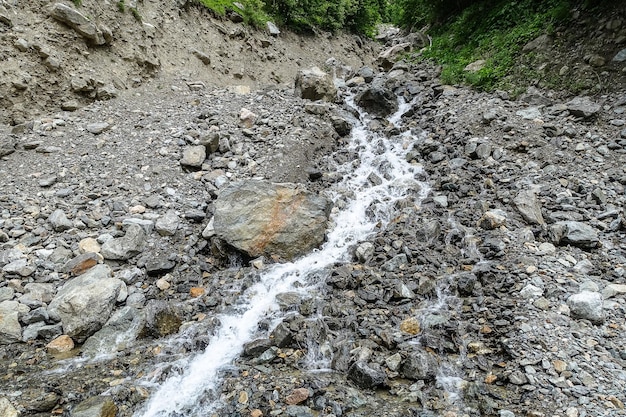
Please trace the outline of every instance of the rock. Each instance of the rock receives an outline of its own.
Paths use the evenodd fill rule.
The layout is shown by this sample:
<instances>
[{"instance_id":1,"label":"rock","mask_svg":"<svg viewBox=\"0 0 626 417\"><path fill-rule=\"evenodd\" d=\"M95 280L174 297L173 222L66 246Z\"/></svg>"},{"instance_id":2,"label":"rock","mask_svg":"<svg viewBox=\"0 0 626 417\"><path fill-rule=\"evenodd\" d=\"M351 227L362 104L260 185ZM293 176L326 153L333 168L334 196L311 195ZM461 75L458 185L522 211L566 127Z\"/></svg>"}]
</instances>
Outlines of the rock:
<instances>
[{"instance_id":1,"label":"rock","mask_svg":"<svg viewBox=\"0 0 626 417\"><path fill-rule=\"evenodd\" d=\"M92 123L87 125L86 128L87 131L95 135L98 135L102 133L110 128L110 124L106 122L98 122L96 123Z\"/></svg>"},{"instance_id":2,"label":"rock","mask_svg":"<svg viewBox=\"0 0 626 417\"><path fill-rule=\"evenodd\" d=\"M48 220L52 226L55 231L60 232L71 229L73 227L73 223L67 218L65 213L61 209L57 209L50 214Z\"/></svg>"},{"instance_id":3,"label":"rock","mask_svg":"<svg viewBox=\"0 0 626 417\"><path fill-rule=\"evenodd\" d=\"M295 186L280 184L273 184L265 181L249 180L230 185L221 192L215 202L214 228L217 236L232 246L252 257L258 257L262 255L275 255L285 259L291 259L304 254L320 245L324 239L330 207L330 203L326 198L312 194Z\"/></svg>"},{"instance_id":4,"label":"rock","mask_svg":"<svg viewBox=\"0 0 626 417\"><path fill-rule=\"evenodd\" d=\"M178 228L180 220L179 216L177 214L175 210L169 210L155 222L155 227L156 231L162 236L173 236Z\"/></svg>"},{"instance_id":5,"label":"rock","mask_svg":"<svg viewBox=\"0 0 626 417\"><path fill-rule=\"evenodd\" d=\"M86 239L82 239L79 243L79 251L82 253L99 253L101 250L101 246L96 239L92 238L84 238Z\"/></svg>"},{"instance_id":6,"label":"rock","mask_svg":"<svg viewBox=\"0 0 626 417\"><path fill-rule=\"evenodd\" d=\"M296 96L313 101L318 100L333 102L336 100L337 95L337 91L331 76L315 66L314 68L306 70L300 70L297 74L295 82L295 92Z\"/></svg>"},{"instance_id":7,"label":"rock","mask_svg":"<svg viewBox=\"0 0 626 417\"><path fill-rule=\"evenodd\" d=\"M271 36L277 36L281 33L279 29L273 22L269 21L267 22L266 23L266 27L268 31Z\"/></svg>"},{"instance_id":8,"label":"rock","mask_svg":"<svg viewBox=\"0 0 626 417\"><path fill-rule=\"evenodd\" d=\"M616 54L612 60L615 62L622 62L626 61L626 49L622 49Z\"/></svg>"},{"instance_id":9,"label":"rock","mask_svg":"<svg viewBox=\"0 0 626 417\"><path fill-rule=\"evenodd\" d=\"M15 290L13 288L7 287L1 287L0 290L0 302L12 300L15 294Z\"/></svg>"},{"instance_id":10,"label":"rock","mask_svg":"<svg viewBox=\"0 0 626 417\"><path fill-rule=\"evenodd\" d=\"M146 323L142 334L147 336L158 337L166 336L177 333L182 323L182 321L177 312L177 308L173 304L155 300L151 300L146 306L144 310L146 315Z\"/></svg>"},{"instance_id":11,"label":"rock","mask_svg":"<svg viewBox=\"0 0 626 417\"><path fill-rule=\"evenodd\" d=\"M401 373L407 378L417 380L430 380L435 378L438 368L437 361L433 355L425 351L417 351L408 356L403 363L401 370Z\"/></svg>"},{"instance_id":12,"label":"rock","mask_svg":"<svg viewBox=\"0 0 626 417\"><path fill-rule=\"evenodd\" d=\"M54 355L59 354L66 353L74 349L74 343L71 337L67 335L61 335L50 342L46 346L47 352Z\"/></svg>"},{"instance_id":13,"label":"rock","mask_svg":"<svg viewBox=\"0 0 626 417\"><path fill-rule=\"evenodd\" d=\"M370 242L363 242L357 246L355 251L355 255L358 261L362 263L366 263L373 258L375 250L374 245Z\"/></svg>"},{"instance_id":14,"label":"rock","mask_svg":"<svg viewBox=\"0 0 626 417\"><path fill-rule=\"evenodd\" d=\"M554 243L558 245L567 245L569 244L586 249L592 249L598 247L599 243L599 239L597 231L592 227L584 223L573 221L562 221L556 223L550 227L550 232Z\"/></svg>"},{"instance_id":15,"label":"rock","mask_svg":"<svg viewBox=\"0 0 626 417\"><path fill-rule=\"evenodd\" d=\"M420 325L419 319L415 317L409 317L401 322L399 327L401 331L402 331L411 335L415 335L419 334L421 330Z\"/></svg>"},{"instance_id":16,"label":"rock","mask_svg":"<svg viewBox=\"0 0 626 417\"><path fill-rule=\"evenodd\" d=\"M101 254L105 259L114 260L127 260L142 252L144 246L146 234L144 230L141 226L134 224L129 224L125 236L120 238L116 238L106 241L102 246Z\"/></svg>"},{"instance_id":17,"label":"rock","mask_svg":"<svg viewBox=\"0 0 626 417\"><path fill-rule=\"evenodd\" d=\"M102 265L97 265L84 274L69 281L60 289L48 308L50 316L58 318L62 322L64 333L81 343L103 326L110 317L119 295L125 285L120 279L112 278L110 266Z\"/></svg>"},{"instance_id":18,"label":"rock","mask_svg":"<svg viewBox=\"0 0 626 417\"><path fill-rule=\"evenodd\" d=\"M96 45L103 45L108 43L104 33L98 28L96 24L92 22L86 17L71 7L68 6L61 3L56 3L53 7L50 13L53 18L65 24L73 29L90 42Z\"/></svg>"},{"instance_id":19,"label":"rock","mask_svg":"<svg viewBox=\"0 0 626 417\"><path fill-rule=\"evenodd\" d=\"M239 115L239 119L240 125L248 129L252 128L258 116L254 113L246 108L242 108L240 111Z\"/></svg>"},{"instance_id":20,"label":"rock","mask_svg":"<svg viewBox=\"0 0 626 417\"><path fill-rule=\"evenodd\" d=\"M344 137L350 134L352 129L352 126L349 121L344 118L336 116L331 116L331 122L335 130L339 136Z\"/></svg>"},{"instance_id":21,"label":"rock","mask_svg":"<svg viewBox=\"0 0 626 417\"><path fill-rule=\"evenodd\" d=\"M0 157L2 157L10 154L14 152L15 152L16 147L17 143L15 139L11 137L3 137L1 138L0 139Z\"/></svg>"},{"instance_id":22,"label":"rock","mask_svg":"<svg viewBox=\"0 0 626 417\"><path fill-rule=\"evenodd\" d=\"M375 80L370 86L355 96L355 103L368 112L378 116L385 117L396 111L398 107L397 99L393 92L384 86L381 81Z\"/></svg>"},{"instance_id":23,"label":"rock","mask_svg":"<svg viewBox=\"0 0 626 417\"><path fill-rule=\"evenodd\" d=\"M13 23L9 13L6 8L2 5L0 3L0 23L2 23L12 28L13 24Z\"/></svg>"},{"instance_id":24,"label":"rock","mask_svg":"<svg viewBox=\"0 0 626 417\"><path fill-rule=\"evenodd\" d=\"M99 254L91 252L87 252L80 255L72 259L67 262L62 266L61 271L66 273L70 273L74 275L80 275L84 273L91 268L96 265L100 262L102 258Z\"/></svg>"},{"instance_id":25,"label":"rock","mask_svg":"<svg viewBox=\"0 0 626 417\"><path fill-rule=\"evenodd\" d=\"M348 378L358 386L365 389L372 389L384 384L386 379L386 374L376 366L376 368L371 367L366 363L362 361L356 361L348 370Z\"/></svg>"},{"instance_id":26,"label":"rock","mask_svg":"<svg viewBox=\"0 0 626 417\"><path fill-rule=\"evenodd\" d=\"M398 58L399 55L411 52L413 48L413 44L409 42L403 42L388 48L380 53L377 59L377 63L386 71L389 71L393 66Z\"/></svg>"},{"instance_id":27,"label":"rock","mask_svg":"<svg viewBox=\"0 0 626 417\"><path fill-rule=\"evenodd\" d=\"M603 298L606 299L619 295L623 295L626 294L626 284L610 284L606 286L602 292Z\"/></svg>"},{"instance_id":28,"label":"rock","mask_svg":"<svg viewBox=\"0 0 626 417\"><path fill-rule=\"evenodd\" d=\"M4 397L0 397L0 416L5 417L19 417L19 414L17 410L11 403L8 399Z\"/></svg>"},{"instance_id":29,"label":"rock","mask_svg":"<svg viewBox=\"0 0 626 417\"><path fill-rule=\"evenodd\" d=\"M285 399L285 403L288 405L296 405L301 403L305 401L309 398L309 390L306 388L297 388L292 391Z\"/></svg>"},{"instance_id":30,"label":"rock","mask_svg":"<svg viewBox=\"0 0 626 417\"><path fill-rule=\"evenodd\" d=\"M567 304L573 317L590 320L592 323L599 324L604 322L603 300L601 294L597 292L583 291L583 292L570 296L567 300Z\"/></svg>"},{"instance_id":31,"label":"rock","mask_svg":"<svg viewBox=\"0 0 626 417\"><path fill-rule=\"evenodd\" d=\"M599 104L593 102L587 97L576 97L565 104L567 109L570 113L572 115L576 117L589 118L596 116L599 111L600 111L601 107Z\"/></svg>"},{"instance_id":32,"label":"rock","mask_svg":"<svg viewBox=\"0 0 626 417\"><path fill-rule=\"evenodd\" d=\"M13 261L6 265L2 268L2 272L13 275L18 275L24 277L30 276L34 273L35 269L32 265L30 265L27 259L20 259Z\"/></svg>"},{"instance_id":33,"label":"rock","mask_svg":"<svg viewBox=\"0 0 626 417\"><path fill-rule=\"evenodd\" d=\"M206 147L202 145L197 145L195 146L190 146L186 147L183 151L183 155L180 164L183 166L194 168L200 168L204 162L206 158Z\"/></svg>"},{"instance_id":34,"label":"rock","mask_svg":"<svg viewBox=\"0 0 626 417\"><path fill-rule=\"evenodd\" d=\"M215 236L214 219L214 217L212 217L207 225L203 230L202 235L202 237L206 239L210 239L211 237Z\"/></svg>"},{"instance_id":35,"label":"rock","mask_svg":"<svg viewBox=\"0 0 626 417\"><path fill-rule=\"evenodd\" d=\"M22 340L22 329L18 319L19 315L18 307L19 303L16 301L4 301L0 303L0 345L11 344Z\"/></svg>"},{"instance_id":36,"label":"rock","mask_svg":"<svg viewBox=\"0 0 626 417\"><path fill-rule=\"evenodd\" d=\"M200 136L198 143L206 148L207 155L214 153L218 151L220 147L220 136L218 132L211 132Z\"/></svg>"},{"instance_id":37,"label":"rock","mask_svg":"<svg viewBox=\"0 0 626 417\"><path fill-rule=\"evenodd\" d=\"M146 261L145 265L147 276L158 276L168 272L172 270L176 266L176 262L168 259L165 256L161 255L152 258Z\"/></svg>"},{"instance_id":38,"label":"rock","mask_svg":"<svg viewBox=\"0 0 626 417\"><path fill-rule=\"evenodd\" d=\"M541 209L541 205L535 193L530 190L521 190L513 201L514 204L524 220L528 223L533 224L544 224L545 222L542 215Z\"/></svg>"},{"instance_id":39,"label":"rock","mask_svg":"<svg viewBox=\"0 0 626 417\"><path fill-rule=\"evenodd\" d=\"M279 348L283 348L290 345L293 339L293 335L290 329L283 323L279 323L276 327L270 334L270 340L272 341L273 345Z\"/></svg>"},{"instance_id":40,"label":"rock","mask_svg":"<svg viewBox=\"0 0 626 417\"><path fill-rule=\"evenodd\" d=\"M596 54L592 54L589 58L588 61L591 66L596 67L600 67L605 66L606 62L605 58L600 55Z\"/></svg>"},{"instance_id":41,"label":"rock","mask_svg":"<svg viewBox=\"0 0 626 417\"><path fill-rule=\"evenodd\" d=\"M80 403L72 409L70 416L73 417L116 417L117 413L117 407L110 396L98 396L96 397L92 397Z\"/></svg>"},{"instance_id":42,"label":"rock","mask_svg":"<svg viewBox=\"0 0 626 417\"><path fill-rule=\"evenodd\" d=\"M502 210L496 209L485 212L482 217L478 221L478 226L484 229L488 230L492 230L498 228L502 226L506 223L507 219L507 214Z\"/></svg>"},{"instance_id":43,"label":"rock","mask_svg":"<svg viewBox=\"0 0 626 417\"><path fill-rule=\"evenodd\" d=\"M467 65L464 69L464 71L471 72L477 72L481 70L485 67L486 63L486 60L481 59L473 62Z\"/></svg>"},{"instance_id":44,"label":"rock","mask_svg":"<svg viewBox=\"0 0 626 417\"><path fill-rule=\"evenodd\" d=\"M273 346L273 342L269 339L257 339L244 344L244 355L250 357L256 357L260 355L268 349Z\"/></svg>"},{"instance_id":45,"label":"rock","mask_svg":"<svg viewBox=\"0 0 626 417\"><path fill-rule=\"evenodd\" d=\"M139 337L145 323L145 316L141 311L127 305L113 314L103 327L85 341L81 349L83 355L95 357L94 356L112 354L126 348Z\"/></svg>"},{"instance_id":46,"label":"rock","mask_svg":"<svg viewBox=\"0 0 626 417\"><path fill-rule=\"evenodd\" d=\"M209 55L196 49L193 49L192 51L193 55L197 57L202 63L206 65L210 65L211 64L211 60Z\"/></svg>"}]
</instances>

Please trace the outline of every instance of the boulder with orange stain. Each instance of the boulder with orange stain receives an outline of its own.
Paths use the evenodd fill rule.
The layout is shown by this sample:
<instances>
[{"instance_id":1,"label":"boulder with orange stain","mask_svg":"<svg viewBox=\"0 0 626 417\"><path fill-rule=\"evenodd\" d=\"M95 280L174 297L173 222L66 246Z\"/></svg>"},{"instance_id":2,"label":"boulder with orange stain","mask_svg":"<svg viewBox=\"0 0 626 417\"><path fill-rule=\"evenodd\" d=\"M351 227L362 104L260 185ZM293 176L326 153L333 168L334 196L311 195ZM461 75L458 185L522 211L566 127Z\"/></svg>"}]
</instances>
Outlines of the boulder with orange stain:
<instances>
[{"instance_id":1,"label":"boulder with orange stain","mask_svg":"<svg viewBox=\"0 0 626 417\"><path fill-rule=\"evenodd\" d=\"M215 203L214 230L217 236L235 248L252 257L264 255L277 257L289 260L305 254L323 243L331 204L326 198L311 193L292 184L275 184L265 181L249 180L233 184L223 189Z\"/></svg>"}]
</instances>

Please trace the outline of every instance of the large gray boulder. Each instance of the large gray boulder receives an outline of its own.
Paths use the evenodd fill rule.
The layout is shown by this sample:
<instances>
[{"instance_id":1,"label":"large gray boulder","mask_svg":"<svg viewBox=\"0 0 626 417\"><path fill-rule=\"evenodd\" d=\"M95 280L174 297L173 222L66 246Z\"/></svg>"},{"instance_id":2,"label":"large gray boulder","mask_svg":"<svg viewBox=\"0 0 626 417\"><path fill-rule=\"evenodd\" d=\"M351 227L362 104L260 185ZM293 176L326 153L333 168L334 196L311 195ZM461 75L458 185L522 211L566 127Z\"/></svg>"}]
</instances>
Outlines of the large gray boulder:
<instances>
[{"instance_id":1,"label":"large gray boulder","mask_svg":"<svg viewBox=\"0 0 626 417\"><path fill-rule=\"evenodd\" d=\"M61 3L56 3L53 7L50 13L54 19L70 27L90 42L96 45L103 45L110 42L110 31L100 28L86 17L73 8Z\"/></svg>"},{"instance_id":2,"label":"large gray boulder","mask_svg":"<svg viewBox=\"0 0 626 417\"><path fill-rule=\"evenodd\" d=\"M334 102L337 97L337 91L332 78L329 74L314 66L313 68L305 70L300 70L297 74L295 82L295 94L303 99L316 100L321 100L330 102Z\"/></svg>"},{"instance_id":3,"label":"large gray boulder","mask_svg":"<svg viewBox=\"0 0 626 417\"><path fill-rule=\"evenodd\" d=\"M283 184L275 184L265 181L249 180L230 185L221 192L215 203L214 228L216 236L225 241L232 246L252 257L257 257L261 255L276 256L286 259L292 259L302 255L317 247L324 241L330 207L330 203L326 198L315 195L293 185Z\"/></svg>"},{"instance_id":4,"label":"large gray boulder","mask_svg":"<svg viewBox=\"0 0 626 417\"><path fill-rule=\"evenodd\" d=\"M589 118L593 117L597 115L601 108L600 104L593 102L587 97L576 97L566 103L567 110L571 113L570 114L576 117Z\"/></svg>"},{"instance_id":5,"label":"large gray boulder","mask_svg":"<svg viewBox=\"0 0 626 417\"><path fill-rule=\"evenodd\" d=\"M603 308L603 299L600 293L592 291L583 291L568 298L567 303L570 309L572 316L576 318L586 319L597 324L603 322L605 318Z\"/></svg>"},{"instance_id":6,"label":"large gray boulder","mask_svg":"<svg viewBox=\"0 0 626 417\"><path fill-rule=\"evenodd\" d=\"M397 97L395 95L389 88L385 87L381 79L375 79L373 83L367 88L359 93L355 98L355 103L366 111L377 116L385 117L390 115L398 109Z\"/></svg>"},{"instance_id":7,"label":"large gray boulder","mask_svg":"<svg viewBox=\"0 0 626 417\"><path fill-rule=\"evenodd\" d=\"M112 277L112 272L109 266L100 264L93 267L86 273L67 282L59 291L48 307L48 311L51 318L59 319L62 323L64 332L78 342L82 343L90 336L102 328L110 317L120 293L126 285L121 280Z\"/></svg>"}]
</instances>

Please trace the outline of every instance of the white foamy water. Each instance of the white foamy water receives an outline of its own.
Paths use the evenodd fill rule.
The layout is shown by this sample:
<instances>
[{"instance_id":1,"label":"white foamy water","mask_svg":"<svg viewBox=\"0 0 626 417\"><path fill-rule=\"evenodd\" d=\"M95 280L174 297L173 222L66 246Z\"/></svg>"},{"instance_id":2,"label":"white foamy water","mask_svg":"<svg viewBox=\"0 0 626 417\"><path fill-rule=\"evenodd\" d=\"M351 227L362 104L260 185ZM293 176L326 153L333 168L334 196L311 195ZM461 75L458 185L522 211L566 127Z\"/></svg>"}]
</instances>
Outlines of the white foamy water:
<instances>
[{"instance_id":1,"label":"white foamy water","mask_svg":"<svg viewBox=\"0 0 626 417\"><path fill-rule=\"evenodd\" d=\"M137 413L135 417L205 417L219 405L214 395L219 389L221 383L220 372L242 353L244 344L258 337L258 323L279 309L275 301L276 295L288 291L304 291L321 283L315 281L328 266L350 260L350 247L368 239L380 224L385 224L392 216L395 203L400 200L412 199L417 206L428 192L428 186L417 179L421 173L421 167L406 162L404 141L408 139L408 133L393 140L366 131L367 118L363 113L353 129L349 150L358 154L357 159L337 168L345 177L331 192L337 200L341 200L341 210L333 210L332 219L333 226L323 247L294 262L275 265L263 272L260 280L243 294L236 313L219 316L221 326L204 351L187 361L181 374L171 376L154 392L143 410ZM402 114L411 106L402 102L398 111L388 119L397 124ZM371 181L368 177L374 173L381 181Z\"/></svg>"}]
</instances>

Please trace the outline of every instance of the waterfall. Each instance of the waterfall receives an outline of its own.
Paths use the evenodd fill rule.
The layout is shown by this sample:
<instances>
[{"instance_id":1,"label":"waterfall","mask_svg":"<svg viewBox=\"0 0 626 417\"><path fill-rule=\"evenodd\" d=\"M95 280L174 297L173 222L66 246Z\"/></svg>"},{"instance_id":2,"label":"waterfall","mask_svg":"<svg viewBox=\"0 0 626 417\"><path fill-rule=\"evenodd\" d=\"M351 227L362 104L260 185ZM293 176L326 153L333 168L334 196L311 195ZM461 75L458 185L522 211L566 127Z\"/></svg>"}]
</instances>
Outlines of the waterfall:
<instances>
[{"instance_id":1,"label":"waterfall","mask_svg":"<svg viewBox=\"0 0 626 417\"><path fill-rule=\"evenodd\" d=\"M422 174L421 166L406 161L406 145L402 142L409 139L410 132L391 139L379 134L368 131L367 126L371 118L361 111L359 120L355 120L347 152L358 155L357 159L336 168L343 176L343 180L329 190L337 204L331 216L332 228L327 235L327 242L319 249L293 262L273 265L263 272L258 282L245 291L235 312L218 316L221 325L203 352L188 360L182 366L182 372L170 376L152 395L143 409L136 413L135 417L205 417L219 406L218 393L221 383L220 372L241 354L246 343L258 337L258 325L261 320L269 317L277 320L278 308L274 298L285 291L309 292L320 285L329 266L350 260L350 248L370 237L380 224L385 224L392 217L395 203L400 200L412 199L417 206L428 193L428 185L418 180ZM398 111L387 120L398 125L403 114L412 104L401 102ZM371 175L376 175L381 181L370 182ZM355 108L352 98L348 98L347 104Z\"/></svg>"}]
</instances>

